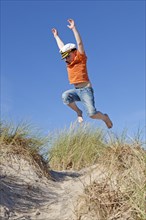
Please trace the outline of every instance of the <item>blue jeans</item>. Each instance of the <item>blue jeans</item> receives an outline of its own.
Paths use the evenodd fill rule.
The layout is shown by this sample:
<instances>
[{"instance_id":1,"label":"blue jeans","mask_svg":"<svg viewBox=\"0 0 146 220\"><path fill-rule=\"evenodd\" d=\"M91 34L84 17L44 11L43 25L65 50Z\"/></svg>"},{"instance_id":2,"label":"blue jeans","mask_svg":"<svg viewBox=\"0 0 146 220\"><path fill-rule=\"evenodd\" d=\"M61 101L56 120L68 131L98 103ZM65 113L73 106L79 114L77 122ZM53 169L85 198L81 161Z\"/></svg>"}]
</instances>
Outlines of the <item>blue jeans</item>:
<instances>
[{"instance_id":1,"label":"blue jeans","mask_svg":"<svg viewBox=\"0 0 146 220\"><path fill-rule=\"evenodd\" d=\"M97 113L97 111L95 107L94 94L93 88L91 87L84 87L82 88L76 88L65 91L62 95L62 97L63 103L67 105L73 102L80 101L81 101L88 115L88 116L92 116Z\"/></svg>"}]
</instances>

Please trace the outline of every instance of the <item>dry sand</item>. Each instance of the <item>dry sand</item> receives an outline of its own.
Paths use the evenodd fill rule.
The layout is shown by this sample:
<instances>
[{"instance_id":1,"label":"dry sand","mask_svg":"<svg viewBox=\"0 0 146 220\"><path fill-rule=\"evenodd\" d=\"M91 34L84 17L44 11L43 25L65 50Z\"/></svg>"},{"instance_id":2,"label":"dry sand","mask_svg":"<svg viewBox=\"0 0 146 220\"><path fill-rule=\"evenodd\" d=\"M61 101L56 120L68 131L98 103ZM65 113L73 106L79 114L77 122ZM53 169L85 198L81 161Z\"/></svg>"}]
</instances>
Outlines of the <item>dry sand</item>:
<instances>
[{"instance_id":1,"label":"dry sand","mask_svg":"<svg viewBox=\"0 0 146 220\"><path fill-rule=\"evenodd\" d=\"M33 155L23 149L20 150L19 146L6 146L2 145L0 151L0 216L0 220L100 220L104 218L101 212L105 211L108 212L106 220L115 220L113 219L125 220L144 219L144 214L143 210L144 204L143 196L137 193L142 193L145 185L145 161L143 155L145 151L139 149L126 147L120 148L116 155L116 160L113 162L113 151L109 152L109 156L105 159L112 162L109 167L108 163L102 163L77 171L64 171L60 172L47 168L43 162L43 160L39 160L39 155ZM95 194L95 189L87 198L87 186L93 186L93 185L97 186L98 194ZM93 199L95 202L95 210L91 205ZM97 206L97 199L98 198L99 203ZM138 201L139 207L137 204Z\"/></svg>"},{"instance_id":2,"label":"dry sand","mask_svg":"<svg viewBox=\"0 0 146 220\"><path fill-rule=\"evenodd\" d=\"M61 172L54 171L50 171L50 178L46 178L42 173L40 169L34 164L19 155L15 154L10 154L4 155L5 152L0 152L3 153L0 167L1 171L1 176L0 174L1 182L0 186L1 190L1 195L0 206L1 210L0 217L1 220L38 220L76 220L78 219L76 210L79 208L79 198L84 192L84 188L95 180L99 181L103 179L105 174L105 170L97 165L83 170L79 172L72 171L72 172L67 171ZM80 219L89 220L88 216L84 216Z\"/></svg>"}]
</instances>

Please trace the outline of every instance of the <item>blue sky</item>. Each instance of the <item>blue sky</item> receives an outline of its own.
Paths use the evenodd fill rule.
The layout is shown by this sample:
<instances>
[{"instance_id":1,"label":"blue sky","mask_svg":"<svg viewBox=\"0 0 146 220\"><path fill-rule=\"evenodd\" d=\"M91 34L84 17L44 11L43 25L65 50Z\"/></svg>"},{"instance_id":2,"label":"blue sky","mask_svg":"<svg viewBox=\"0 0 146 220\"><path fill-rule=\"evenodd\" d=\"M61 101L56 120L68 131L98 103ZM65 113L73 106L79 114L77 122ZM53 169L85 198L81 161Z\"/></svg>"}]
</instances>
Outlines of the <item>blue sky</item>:
<instances>
[{"instance_id":1,"label":"blue sky","mask_svg":"<svg viewBox=\"0 0 146 220\"><path fill-rule=\"evenodd\" d=\"M130 135L137 132L139 128L144 130L145 126L145 1L141 0L121 1L91 1L45 1L41 0L33 1L24 1L2 0L1 3L1 118L17 123L21 121L29 121L36 125L46 133L58 129L69 127L71 123L76 122L76 114L62 103L61 96L62 92L73 87L68 81L65 63L61 59L55 40L51 32L52 27L57 28L60 36L65 43L71 42L75 43L74 37L72 32L67 26L67 18L73 18L82 37L85 49L88 59L88 73L94 89L96 106L97 110L108 113L114 123L113 132L120 132L126 128ZM84 120L96 126L106 128L103 122L89 119L84 111Z\"/></svg>"}]
</instances>

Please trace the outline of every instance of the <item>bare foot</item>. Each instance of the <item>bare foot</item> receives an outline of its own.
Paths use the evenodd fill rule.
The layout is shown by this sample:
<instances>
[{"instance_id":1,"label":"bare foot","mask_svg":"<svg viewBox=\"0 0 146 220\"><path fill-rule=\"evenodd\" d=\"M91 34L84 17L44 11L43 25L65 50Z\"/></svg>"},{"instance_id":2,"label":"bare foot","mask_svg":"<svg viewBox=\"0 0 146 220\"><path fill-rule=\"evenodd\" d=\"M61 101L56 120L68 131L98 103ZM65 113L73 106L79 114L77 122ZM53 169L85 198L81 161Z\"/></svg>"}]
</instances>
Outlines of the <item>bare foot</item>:
<instances>
[{"instance_id":1,"label":"bare foot","mask_svg":"<svg viewBox=\"0 0 146 220\"><path fill-rule=\"evenodd\" d=\"M83 122L83 117L82 116L78 116L78 122L81 123Z\"/></svg>"},{"instance_id":2,"label":"bare foot","mask_svg":"<svg viewBox=\"0 0 146 220\"><path fill-rule=\"evenodd\" d=\"M78 122L81 123L83 122L82 112L81 110L78 114Z\"/></svg>"},{"instance_id":3,"label":"bare foot","mask_svg":"<svg viewBox=\"0 0 146 220\"><path fill-rule=\"evenodd\" d=\"M104 114L104 115L106 118L104 121L106 124L108 128L112 128L113 127L113 123L112 122L107 114Z\"/></svg>"}]
</instances>

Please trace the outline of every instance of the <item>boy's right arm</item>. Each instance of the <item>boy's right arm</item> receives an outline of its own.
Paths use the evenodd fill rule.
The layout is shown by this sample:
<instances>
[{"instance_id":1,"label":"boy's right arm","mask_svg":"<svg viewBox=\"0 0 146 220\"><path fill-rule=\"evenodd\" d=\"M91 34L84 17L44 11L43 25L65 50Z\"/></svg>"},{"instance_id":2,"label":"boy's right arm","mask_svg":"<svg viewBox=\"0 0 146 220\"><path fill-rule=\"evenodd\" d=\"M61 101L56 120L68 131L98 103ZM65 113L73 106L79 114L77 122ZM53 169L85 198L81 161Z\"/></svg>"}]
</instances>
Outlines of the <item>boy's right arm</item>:
<instances>
[{"instance_id":1,"label":"boy's right arm","mask_svg":"<svg viewBox=\"0 0 146 220\"><path fill-rule=\"evenodd\" d=\"M53 27L52 32L59 48L60 50L64 45L64 43L63 42L58 35L58 31L54 28Z\"/></svg>"}]
</instances>

